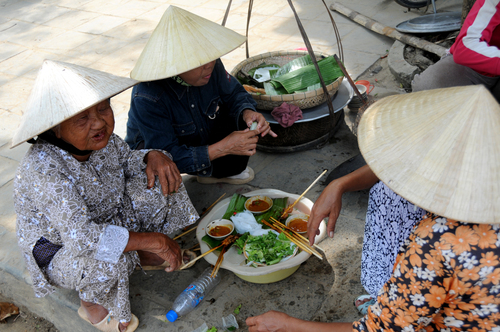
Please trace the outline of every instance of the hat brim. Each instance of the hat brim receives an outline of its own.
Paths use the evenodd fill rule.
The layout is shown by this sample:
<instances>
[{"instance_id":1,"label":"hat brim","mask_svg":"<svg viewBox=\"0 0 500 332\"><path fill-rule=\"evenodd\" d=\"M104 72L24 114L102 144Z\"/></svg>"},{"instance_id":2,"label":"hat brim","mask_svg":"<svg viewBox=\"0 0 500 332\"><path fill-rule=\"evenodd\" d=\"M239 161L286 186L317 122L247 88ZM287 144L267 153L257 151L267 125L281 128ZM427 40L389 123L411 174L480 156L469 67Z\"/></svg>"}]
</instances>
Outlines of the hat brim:
<instances>
[{"instance_id":1,"label":"hat brim","mask_svg":"<svg viewBox=\"0 0 500 332\"><path fill-rule=\"evenodd\" d=\"M496 224L500 222L500 138L498 131L500 127L500 107L488 90L481 85L432 90L388 97L376 102L363 114L358 129L359 147L367 163L377 177L395 192L416 205L428 211L448 218L465 222Z\"/></svg>"},{"instance_id":2,"label":"hat brim","mask_svg":"<svg viewBox=\"0 0 500 332\"><path fill-rule=\"evenodd\" d=\"M39 72L26 106L21 122L11 141L11 149L78 114L110 98L139 83L132 79L113 75L108 73L67 63L46 60Z\"/></svg>"}]
</instances>

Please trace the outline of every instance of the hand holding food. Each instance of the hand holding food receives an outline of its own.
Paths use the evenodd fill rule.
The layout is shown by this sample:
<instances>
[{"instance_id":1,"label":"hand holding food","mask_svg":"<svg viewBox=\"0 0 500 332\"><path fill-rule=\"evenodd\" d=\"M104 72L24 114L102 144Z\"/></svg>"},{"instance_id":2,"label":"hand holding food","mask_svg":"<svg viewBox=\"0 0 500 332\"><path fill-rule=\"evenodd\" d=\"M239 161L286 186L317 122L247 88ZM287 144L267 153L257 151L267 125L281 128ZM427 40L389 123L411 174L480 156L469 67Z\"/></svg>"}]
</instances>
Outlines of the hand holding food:
<instances>
[{"instance_id":1,"label":"hand holding food","mask_svg":"<svg viewBox=\"0 0 500 332\"><path fill-rule=\"evenodd\" d=\"M253 122L257 122L258 123L257 128L259 132L261 137L263 137L269 134L273 137L277 137L277 134L276 134L271 130L270 125L265 119L263 115L262 114L249 109L247 109L243 111L243 119L249 128L251 127Z\"/></svg>"},{"instance_id":2,"label":"hand holding food","mask_svg":"<svg viewBox=\"0 0 500 332\"><path fill-rule=\"evenodd\" d=\"M243 131L237 131L233 132L222 140L214 144L209 146L209 155L211 160L227 155L238 155L251 156L256 153L256 148L258 140L258 130L251 131L247 129Z\"/></svg>"}]
</instances>

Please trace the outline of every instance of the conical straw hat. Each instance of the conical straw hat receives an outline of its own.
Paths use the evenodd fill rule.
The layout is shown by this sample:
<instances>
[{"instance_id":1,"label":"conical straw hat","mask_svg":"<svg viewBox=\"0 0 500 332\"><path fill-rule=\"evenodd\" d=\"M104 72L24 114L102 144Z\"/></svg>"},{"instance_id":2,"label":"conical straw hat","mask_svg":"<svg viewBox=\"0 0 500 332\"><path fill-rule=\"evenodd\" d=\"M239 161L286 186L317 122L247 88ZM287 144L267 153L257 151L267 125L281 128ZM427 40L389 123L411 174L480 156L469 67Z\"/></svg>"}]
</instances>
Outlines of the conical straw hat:
<instances>
[{"instance_id":1,"label":"conical straw hat","mask_svg":"<svg viewBox=\"0 0 500 332\"><path fill-rule=\"evenodd\" d=\"M139 83L133 79L116 76L96 70L62 62L45 60L39 72L30 95L19 127L13 137L11 147L12 148L40 134L79 113Z\"/></svg>"},{"instance_id":2,"label":"conical straw hat","mask_svg":"<svg viewBox=\"0 0 500 332\"><path fill-rule=\"evenodd\" d=\"M233 50L246 41L245 37L229 29L177 7L168 7L147 43L130 75L134 79L141 81L152 81L171 77L201 66L217 59Z\"/></svg>"},{"instance_id":3,"label":"conical straw hat","mask_svg":"<svg viewBox=\"0 0 500 332\"><path fill-rule=\"evenodd\" d=\"M360 149L367 163L380 180L401 196L426 210L445 217L466 222L494 224L500 222L500 107L494 98L484 86L478 85L425 91L388 97L375 103L362 116L358 130L359 143Z\"/></svg>"}]
</instances>

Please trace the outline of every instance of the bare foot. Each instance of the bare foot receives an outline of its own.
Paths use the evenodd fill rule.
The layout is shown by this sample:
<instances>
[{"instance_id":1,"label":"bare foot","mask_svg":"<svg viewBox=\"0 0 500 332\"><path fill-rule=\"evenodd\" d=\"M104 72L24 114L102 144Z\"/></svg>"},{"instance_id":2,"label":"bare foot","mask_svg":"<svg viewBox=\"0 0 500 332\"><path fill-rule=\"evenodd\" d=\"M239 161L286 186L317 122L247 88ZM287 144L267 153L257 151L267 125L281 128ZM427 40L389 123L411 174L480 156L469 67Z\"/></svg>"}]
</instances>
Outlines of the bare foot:
<instances>
[{"instance_id":1,"label":"bare foot","mask_svg":"<svg viewBox=\"0 0 500 332\"><path fill-rule=\"evenodd\" d=\"M103 306L81 300L81 305L86 313L87 318L89 319L92 324L96 324L102 321L108 314L108 310L103 307ZM130 322L126 322L128 323L120 323L119 326L120 331L124 332L127 328Z\"/></svg>"}]
</instances>

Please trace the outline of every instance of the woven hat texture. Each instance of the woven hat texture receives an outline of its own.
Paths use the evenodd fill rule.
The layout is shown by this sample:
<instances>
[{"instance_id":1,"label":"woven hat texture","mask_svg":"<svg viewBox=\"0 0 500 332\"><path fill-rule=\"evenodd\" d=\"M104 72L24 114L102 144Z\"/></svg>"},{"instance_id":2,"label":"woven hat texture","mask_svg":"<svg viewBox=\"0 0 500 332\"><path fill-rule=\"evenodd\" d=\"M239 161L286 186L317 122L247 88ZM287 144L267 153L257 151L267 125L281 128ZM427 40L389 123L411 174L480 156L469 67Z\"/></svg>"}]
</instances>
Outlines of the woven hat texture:
<instances>
[{"instance_id":1,"label":"woven hat texture","mask_svg":"<svg viewBox=\"0 0 500 332\"><path fill-rule=\"evenodd\" d=\"M129 88L139 82L132 79L113 75L104 72L67 63L46 60L43 64L36 79L21 120L21 124L15 133L11 143L11 148L16 146L40 134L79 113Z\"/></svg>"},{"instance_id":2,"label":"woven hat texture","mask_svg":"<svg viewBox=\"0 0 500 332\"><path fill-rule=\"evenodd\" d=\"M358 130L359 147L368 165L379 178L394 191L409 201L426 210L445 217L466 222L494 224L500 222L500 107L494 98L484 86L478 85L425 91L388 97L376 102L362 116Z\"/></svg>"},{"instance_id":3,"label":"woven hat texture","mask_svg":"<svg viewBox=\"0 0 500 332\"><path fill-rule=\"evenodd\" d=\"M174 6L168 7L147 43L130 75L134 79L141 81L152 81L171 77L201 66L217 59L235 49L246 41L246 37L218 24Z\"/></svg>"}]
</instances>

